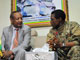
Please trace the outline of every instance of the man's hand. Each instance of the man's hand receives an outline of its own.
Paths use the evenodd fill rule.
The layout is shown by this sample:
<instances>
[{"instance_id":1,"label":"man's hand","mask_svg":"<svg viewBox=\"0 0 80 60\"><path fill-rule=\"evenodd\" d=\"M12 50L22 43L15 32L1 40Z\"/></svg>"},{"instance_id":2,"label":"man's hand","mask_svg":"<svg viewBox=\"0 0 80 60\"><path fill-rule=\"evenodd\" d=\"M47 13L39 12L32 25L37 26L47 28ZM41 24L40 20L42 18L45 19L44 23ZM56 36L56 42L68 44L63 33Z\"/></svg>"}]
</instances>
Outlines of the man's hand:
<instances>
[{"instance_id":1,"label":"man's hand","mask_svg":"<svg viewBox=\"0 0 80 60\"><path fill-rule=\"evenodd\" d=\"M11 51L3 51L3 57L6 58L11 57L9 56L13 55L13 52Z\"/></svg>"},{"instance_id":2,"label":"man's hand","mask_svg":"<svg viewBox=\"0 0 80 60\"><path fill-rule=\"evenodd\" d=\"M53 40L49 40L47 43L49 44L49 48L53 48L54 42Z\"/></svg>"},{"instance_id":3,"label":"man's hand","mask_svg":"<svg viewBox=\"0 0 80 60\"><path fill-rule=\"evenodd\" d=\"M47 43L50 45L53 45L54 43L54 41L53 40L49 40Z\"/></svg>"},{"instance_id":4,"label":"man's hand","mask_svg":"<svg viewBox=\"0 0 80 60\"><path fill-rule=\"evenodd\" d=\"M14 55L12 55L10 56L11 60L15 59L14 58Z\"/></svg>"},{"instance_id":5,"label":"man's hand","mask_svg":"<svg viewBox=\"0 0 80 60\"><path fill-rule=\"evenodd\" d=\"M54 39L53 39L55 44L59 44L59 39L55 37Z\"/></svg>"}]
</instances>

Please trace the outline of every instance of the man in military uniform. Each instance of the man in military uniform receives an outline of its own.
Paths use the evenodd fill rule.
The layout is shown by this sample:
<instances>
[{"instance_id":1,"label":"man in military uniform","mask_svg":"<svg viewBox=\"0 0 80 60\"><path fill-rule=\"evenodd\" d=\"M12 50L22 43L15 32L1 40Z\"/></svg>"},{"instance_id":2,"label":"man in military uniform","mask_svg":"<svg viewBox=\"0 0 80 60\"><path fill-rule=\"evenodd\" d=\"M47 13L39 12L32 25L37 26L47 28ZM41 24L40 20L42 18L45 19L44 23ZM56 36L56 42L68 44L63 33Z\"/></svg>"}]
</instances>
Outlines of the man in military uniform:
<instances>
[{"instance_id":1,"label":"man in military uniform","mask_svg":"<svg viewBox=\"0 0 80 60\"><path fill-rule=\"evenodd\" d=\"M54 10L56 11L52 11L51 16L51 22L52 28L48 34L47 37L47 42L49 45L50 51L56 51L58 55L58 60L80 60L80 28L79 24L75 22L71 22L67 21L66 23L65 19L66 17L65 13L61 10Z\"/></svg>"}]
</instances>

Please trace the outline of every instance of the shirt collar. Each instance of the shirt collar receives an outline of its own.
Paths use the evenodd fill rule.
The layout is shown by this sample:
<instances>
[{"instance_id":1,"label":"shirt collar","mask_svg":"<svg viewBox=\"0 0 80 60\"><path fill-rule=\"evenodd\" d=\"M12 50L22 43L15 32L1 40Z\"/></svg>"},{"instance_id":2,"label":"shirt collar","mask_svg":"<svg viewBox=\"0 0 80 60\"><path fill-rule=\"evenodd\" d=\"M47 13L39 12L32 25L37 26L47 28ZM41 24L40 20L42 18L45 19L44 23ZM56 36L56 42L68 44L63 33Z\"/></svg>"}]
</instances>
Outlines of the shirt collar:
<instances>
[{"instance_id":1,"label":"shirt collar","mask_svg":"<svg viewBox=\"0 0 80 60\"><path fill-rule=\"evenodd\" d=\"M13 30L14 32L16 29L12 24Z\"/></svg>"}]
</instances>

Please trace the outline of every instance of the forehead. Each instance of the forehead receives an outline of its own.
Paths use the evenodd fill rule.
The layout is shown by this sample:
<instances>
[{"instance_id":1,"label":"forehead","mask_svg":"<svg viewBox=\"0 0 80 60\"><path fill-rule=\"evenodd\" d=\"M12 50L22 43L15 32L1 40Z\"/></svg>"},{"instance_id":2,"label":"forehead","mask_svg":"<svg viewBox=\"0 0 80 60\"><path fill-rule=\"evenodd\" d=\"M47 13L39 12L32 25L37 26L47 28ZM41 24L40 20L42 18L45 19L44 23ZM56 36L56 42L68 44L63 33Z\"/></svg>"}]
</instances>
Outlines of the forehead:
<instances>
[{"instance_id":1,"label":"forehead","mask_svg":"<svg viewBox=\"0 0 80 60\"><path fill-rule=\"evenodd\" d=\"M21 13L17 12L18 13L14 13L14 17L17 18L18 17L22 17Z\"/></svg>"}]
</instances>

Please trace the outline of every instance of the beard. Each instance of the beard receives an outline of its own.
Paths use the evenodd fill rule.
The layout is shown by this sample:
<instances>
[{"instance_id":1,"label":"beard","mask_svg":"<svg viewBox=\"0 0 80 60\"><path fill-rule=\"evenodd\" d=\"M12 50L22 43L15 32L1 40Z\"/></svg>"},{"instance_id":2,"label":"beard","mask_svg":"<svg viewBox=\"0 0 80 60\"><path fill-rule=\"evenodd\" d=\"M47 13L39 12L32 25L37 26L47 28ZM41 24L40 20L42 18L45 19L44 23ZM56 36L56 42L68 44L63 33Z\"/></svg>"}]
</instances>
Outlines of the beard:
<instances>
[{"instance_id":1,"label":"beard","mask_svg":"<svg viewBox=\"0 0 80 60\"><path fill-rule=\"evenodd\" d=\"M61 26L59 24L57 25L54 24L50 26L54 27L53 28L53 29L57 29Z\"/></svg>"},{"instance_id":2,"label":"beard","mask_svg":"<svg viewBox=\"0 0 80 60\"><path fill-rule=\"evenodd\" d=\"M22 26L23 25L19 26L14 25L15 28L22 28Z\"/></svg>"},{"instance_id":3,"label":"beard","mask_svg":"<svg viewBox=\"0 0 80 60\"><path fill-rule=\"evenodd\" d=\"M18 24L16 25L12 25L16 28L22 28L22 25L24 24Z\"/></svg>"}]
</instances>

